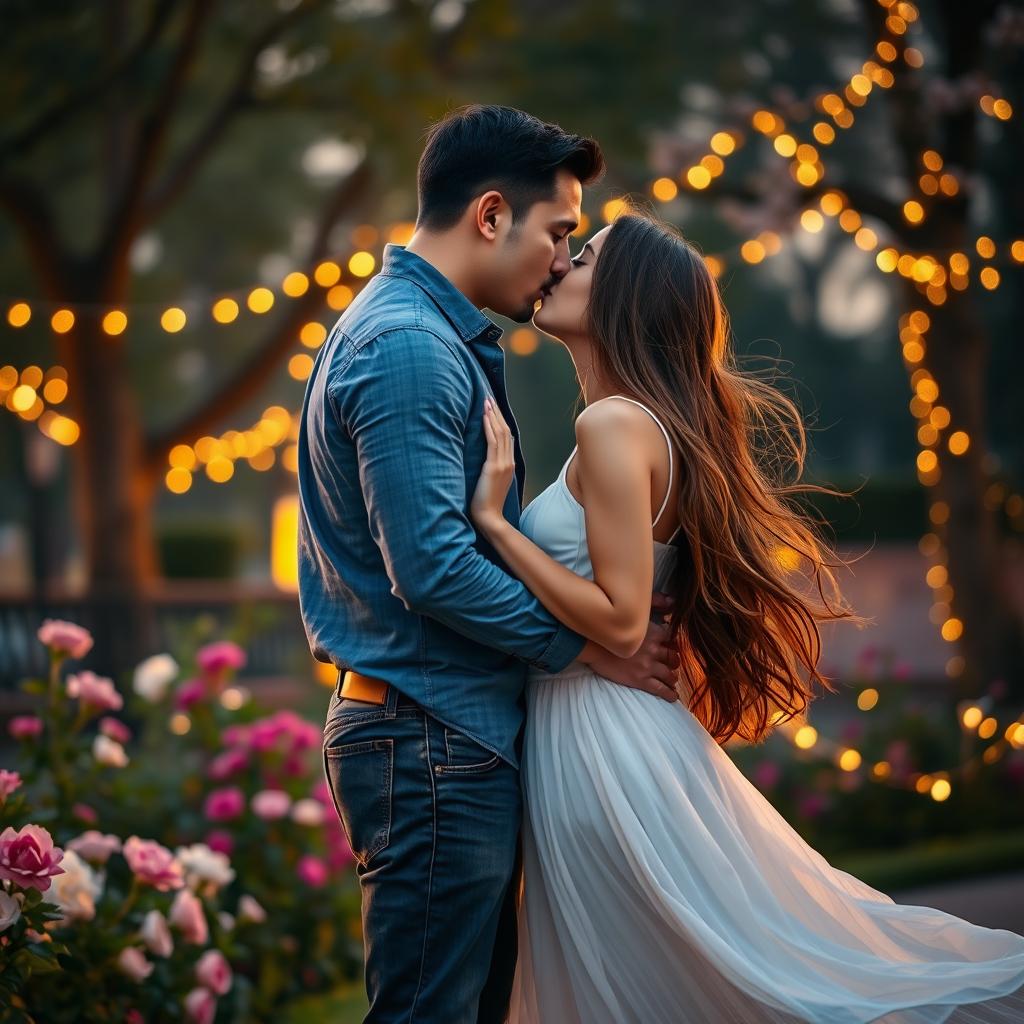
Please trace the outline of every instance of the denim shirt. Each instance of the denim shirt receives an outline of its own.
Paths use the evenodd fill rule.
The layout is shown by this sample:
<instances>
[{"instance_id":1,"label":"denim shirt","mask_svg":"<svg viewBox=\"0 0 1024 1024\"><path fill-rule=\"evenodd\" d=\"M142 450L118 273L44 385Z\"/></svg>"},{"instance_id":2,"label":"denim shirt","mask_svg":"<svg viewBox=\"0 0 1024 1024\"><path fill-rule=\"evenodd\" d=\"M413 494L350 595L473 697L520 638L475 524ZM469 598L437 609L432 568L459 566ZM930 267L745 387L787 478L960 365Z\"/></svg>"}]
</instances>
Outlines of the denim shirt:
<instances>
[{"instance_id":1,"label":"denim shirt","mask_svg":"<svg viewBox=\"0 0 1024 1024\"><path fill-rule=\"evenodd\" d=\"M340 317L318 354L304 396L298 442L300 610L310 649L316 659L386 680L441 721L461 731L517 767L516 737L523 720L527 665L553 674L575 659L586 639L558 622L511 572L492 545L475 531L468 508L487 453L482 420L484 398L495 400L513 433L516 474L502 513L513 526L519 525L525 470L518 429L508 402L499 329L427 261L397 245L386 246L382 269Z\"/></svg>"}]
</instances>

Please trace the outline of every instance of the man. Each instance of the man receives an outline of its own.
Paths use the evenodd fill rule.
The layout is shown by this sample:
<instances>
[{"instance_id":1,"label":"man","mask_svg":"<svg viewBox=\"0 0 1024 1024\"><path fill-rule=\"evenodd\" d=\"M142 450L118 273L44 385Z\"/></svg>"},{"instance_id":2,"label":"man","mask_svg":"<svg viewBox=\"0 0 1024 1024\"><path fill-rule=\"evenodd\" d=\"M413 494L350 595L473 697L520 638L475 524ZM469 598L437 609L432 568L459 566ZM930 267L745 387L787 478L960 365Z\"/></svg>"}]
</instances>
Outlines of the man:
<instances>
[{"instance_id":1,"label":"man","mask_svg":"<svg viewBox=\"0 0 1024 1024\"><path fill-rule=\"evenodd\" d=\"M604 163L598 144L511 108L475 105L452 113L431 128L418 168L418 225L408 247L387 246L381 271L339 320L319 354L306 390L299 436L300 607L313 656L340 667L324 733L325 774L355 856L362 892L369 1022L495 1023L505 1018L516 957L515 908L521 804L517 750L527 665L554 673L576 658L608 678L666 696L672 668L662 623L652 623L642 651L626 662L558 623L507 569L469 520L469 502L487 452L481 414L485 397L497 402L516 435L517 480L503 507L509 522L519 524L525 467L505 389L501 330L479 311L484 306L520 322L529 321L537 301L569 270L568 238L579 222L582 187L600 176Z\"/></svg>"}]
</instances>

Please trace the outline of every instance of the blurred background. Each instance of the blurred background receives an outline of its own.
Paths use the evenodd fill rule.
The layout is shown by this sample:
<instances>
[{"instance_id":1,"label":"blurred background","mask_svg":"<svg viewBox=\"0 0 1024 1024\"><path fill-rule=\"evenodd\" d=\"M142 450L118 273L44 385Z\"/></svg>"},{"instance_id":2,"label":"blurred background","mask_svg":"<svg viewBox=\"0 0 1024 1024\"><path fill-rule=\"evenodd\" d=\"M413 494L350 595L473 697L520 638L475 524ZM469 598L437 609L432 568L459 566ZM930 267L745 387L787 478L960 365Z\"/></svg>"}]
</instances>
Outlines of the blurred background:
<instances>
[{"instance_id":1,"label":"blurred background","mask_svg":"<svg viewBox=\"0 0 1024 1024\"><path fill-rule=\"evenodd\" d=\"M822 851L881 887L957 879L941 898L966 900L983 922L1024 929L1024 743L1024 434L1021 430L1020 324L1024 315L1024 191L1021 187L1024 15L1019 3L787 0L687 6L650 0L286 0L6 4L0 215L0 710L24 710L19 680L47 668L35 631L45 616L75 620L97 639L83 664L120 680L141 658L166 649L184 663L195 644L226 636L246 648L245 691L321 718L335 673L309 658L296 600L296 418L314 355L335 320L379 266L384 244L408 239L416 213L415 168L426 125L465 101L516 105L602 142L610 172L587 196L575 247L620 210L624 196L651 205L699 246L720 282L742 356L782 360L779 384L799 402L811 432L807 479L858 492L854 499L813 505L845 556L861 556L840 582L872 627L825 632L821 664L838 688L759 748L733 748L737 760L794 825ZM527 501L552 480L572 446L572 420L581 408L573 367L562 347L530 328L504 323L507 379L528 462Z\"/></svg>"}]
</instances>

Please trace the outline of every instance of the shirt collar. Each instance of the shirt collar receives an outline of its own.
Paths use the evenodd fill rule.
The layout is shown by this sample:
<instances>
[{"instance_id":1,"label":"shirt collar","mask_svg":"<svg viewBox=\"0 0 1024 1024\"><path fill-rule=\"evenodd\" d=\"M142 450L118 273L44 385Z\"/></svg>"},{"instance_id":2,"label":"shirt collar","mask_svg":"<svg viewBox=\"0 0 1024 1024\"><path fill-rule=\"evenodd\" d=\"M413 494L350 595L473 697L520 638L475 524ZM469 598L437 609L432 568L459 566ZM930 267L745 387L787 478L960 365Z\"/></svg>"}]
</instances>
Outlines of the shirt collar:
<instances>
[{"instance_id":1,"label":"shirt collar","mask_svg":"<svg viewBox=\"0 0 1024 1024\"><path fill-rule=\"evenodd\" d=\"M464 342L470 342L484 336L486 340L496 342L503 332L497 325L486 316L434 266L416 254L408 251L405 246L390 243L385 246L380 274L387 276L400 277L411 281L423 290L450 322Z\"/></svg>"}]
</instances>

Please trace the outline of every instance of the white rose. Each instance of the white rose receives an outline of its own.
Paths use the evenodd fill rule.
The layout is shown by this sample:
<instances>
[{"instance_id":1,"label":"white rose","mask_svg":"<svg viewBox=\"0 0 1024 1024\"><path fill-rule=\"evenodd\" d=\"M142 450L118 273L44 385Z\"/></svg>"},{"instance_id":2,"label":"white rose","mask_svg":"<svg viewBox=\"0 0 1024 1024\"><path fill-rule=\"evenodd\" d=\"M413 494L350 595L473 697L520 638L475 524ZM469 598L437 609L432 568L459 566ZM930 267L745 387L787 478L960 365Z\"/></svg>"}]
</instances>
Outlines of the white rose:
<instances>
[{"instance_id":1,"label":"white rose","mask_svg":"<svg viewBox=\"0 0 1024 1024\"><path fill-rule=\"evenodd\" d=\"M184 870L187 885L195 892L200 888L215 891L230 883L235 877L235 871L231 868L229 859L224 853L210 849L206 844L198 843L190 846L179 847L176 851L176 856Z\"/></svg>"},{"instance_id":2,"label":"white rose","mask_svg":"<svg viewBox=\"0 0 1024 1024\"><path fill-rule=\"evenodd\" d=\"M169 654L158 654L146 659L136 667L133 680L133 688L138 695L150 703L156 703L163 699L170 684L179 674L179 666Z\"/></svg>"},{"instance_id":3,"label":"white rose","mask_svg":"<svg viewBox=\"0 0 1024 1024\"><path fill-rule=\"evenodd\" d=\"M18 920L21 914L21 905L18 899L0 889L0 932L4 931Z\"/></svg>"},{"instance_id":4,"label":"white rose","mask_svg":"<svg viewBox=\"0 0 1024 1024\"><path fill-rule=\"evenodd\" d=\"M319 826L324 823L325 813L323 805L320 801L310 798L299 799L293 806L291 813L292 818L297 824L313 827Z\"/></svg>"},{"instance_id":5,"label":"white rose","mask_svg":"<svg viewBox=\"0 0 1024 1024\"><path fill-rule=\"evenodd\" d=\"M267 915L265 910L253 896L245 894L240 897L238 904L237 916L239 921L249 922L258 924L266 921Z\"/></svg>"},{"instance_id":6,"label":"white rose","mask_svg":"<svg viewBox=\"0 0 1024 1024\"><path fill-rule=\"evenodd\" d=\"M95 871L72 850L66 849L60 866L65 870L62 874L54 876L51 890L52 898L62 911L65 921L82 920L92 920L95 915L95 901L100 897L103 886L103 876Z\"/></svg>"},{"instance_id":7,"label":"white rose","mask_svg":"<svg viewBox=\"0 0 1024 1024\"><path fill-rule=\"evenodd\" d=\"M133 981L142 982L151 974L155 966L152 962L147 960L142 950L136 947L127 947L122 950L117 959L117 967Z\"/></svg>"},{"instance_id":8,"label":"white rose","mask_svg":"<svg viewBox=\"0 0 1024 1024\"><path fill-rule=\"evenodd\" d=\"M226 911L220 911L217 915L221 927L225 932L229 932L233 930L235 926L235 917Z\"/></svg>"},{"instance_id":9,"label":"white rose","mask_svg":"<svg viewBox=\"0 0 1024 1024\"><path fill-rule=\"evenodd\" d=\"M146 913L140 933L140 937L151 953L161 957L169 957L173 951L173 940L167 920L159 910L153 909Z\"/></svg>"},{"instance_id":10,"label":"white rose","mask_svg":"<svg viewBox=\"0 0 1024 1024\"><path fill-rule=\"evenodd\" d=\"M128 764L129 760L124 748L121 744L102 734L97 734L94 740L92 750L96 761L103 765L117 767L124 767Z\"/></svg>"}]
</instances>

